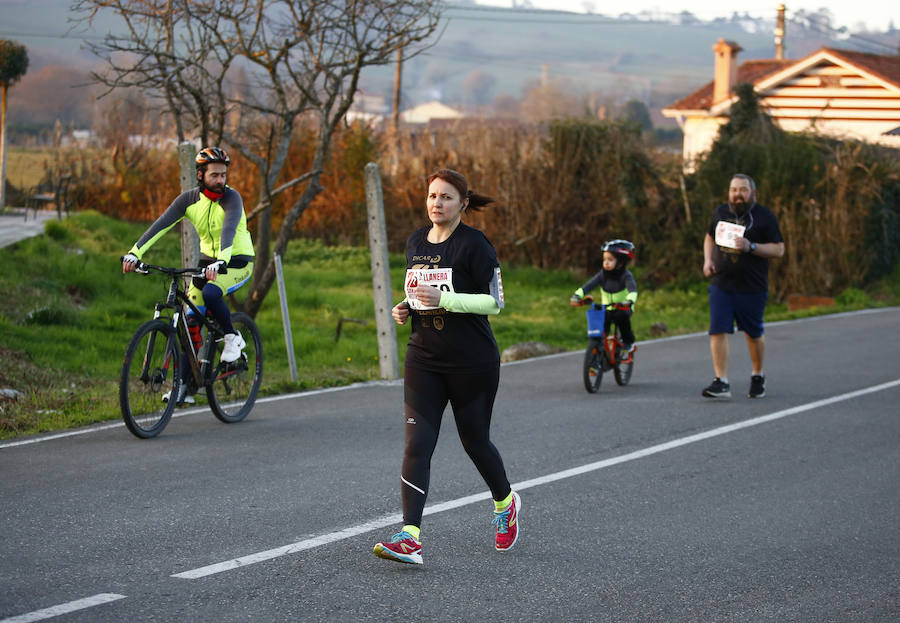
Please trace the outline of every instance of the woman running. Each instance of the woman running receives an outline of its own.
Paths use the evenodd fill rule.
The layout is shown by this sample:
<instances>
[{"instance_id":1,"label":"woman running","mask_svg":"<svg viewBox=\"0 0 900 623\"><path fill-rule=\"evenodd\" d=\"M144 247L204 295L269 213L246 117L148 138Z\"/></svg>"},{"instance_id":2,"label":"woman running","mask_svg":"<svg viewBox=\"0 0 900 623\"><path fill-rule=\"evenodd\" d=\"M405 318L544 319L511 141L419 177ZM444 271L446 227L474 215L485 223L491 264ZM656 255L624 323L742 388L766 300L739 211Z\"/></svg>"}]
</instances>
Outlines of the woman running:
<instances>
[{"instance_id":1,"label":"woman running","mask_svg":"<svg viewBox=\"0 0 900 623\"><path fill-rule=\"evenodd\" d=\"M489 437L492 409L499 382L499 351L486 315L498 315L504 304L499 264L493 247L482 232L460 222L464 209L477 210L495 200L469 191L466 179L456 171L442 168L429 176L426 206L431 225L416 230L407 240L406 298L392 309L392 316L399 325L412 318L412 329L406 354L404 381L405 448L401 474L401 491L404 526L389 540L375 544L375 556L410 564L423 564L420 527L429 486L431 460L437 441L444 409L450 403L463 447L490 489L494 502L495 549L502 552L512 548L519 536L518 513L522 503L518 494L512 491L501 456Z\"/></svg>"}]
</instances>

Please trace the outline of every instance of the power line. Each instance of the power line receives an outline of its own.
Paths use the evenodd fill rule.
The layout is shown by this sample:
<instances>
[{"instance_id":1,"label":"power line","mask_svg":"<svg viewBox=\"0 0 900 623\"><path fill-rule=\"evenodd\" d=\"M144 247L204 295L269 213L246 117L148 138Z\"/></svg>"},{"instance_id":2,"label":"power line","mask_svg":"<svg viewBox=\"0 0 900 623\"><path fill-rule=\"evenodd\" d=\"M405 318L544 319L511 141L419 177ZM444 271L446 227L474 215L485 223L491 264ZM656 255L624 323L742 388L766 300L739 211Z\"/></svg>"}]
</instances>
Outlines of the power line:
<instances>
[{"instance_id":1,"label":"power line","mask_svg":"<svg viewBox=\"0 0 900 623\"><path fill-rule=\"evenodd\" d=\"M802 21L798 18L792 18L789 21L798 25L803 25L809 27L819 33L828 35L834 38L839 35L854 39L867 44L881 47L892 52L897 51L894 46L856 34L850 32L843 28L835 28L826 22L817 20L815 15L806 15L806 22Z\"/></svg>"},{"instance_id":2,"label":"power line","mask_svg":"<svg viewBox=\"0 0 900 623\"><path fill-rule=\"evenodd\" d=\"M75 35L68 33L47 33L25 32L17 32L0 30L0 36L7 37L17 37L22 38L26 37L33 38L70 39L77 40L102 40L106 37L99 35Z\"/></svg>"}]
</instances>

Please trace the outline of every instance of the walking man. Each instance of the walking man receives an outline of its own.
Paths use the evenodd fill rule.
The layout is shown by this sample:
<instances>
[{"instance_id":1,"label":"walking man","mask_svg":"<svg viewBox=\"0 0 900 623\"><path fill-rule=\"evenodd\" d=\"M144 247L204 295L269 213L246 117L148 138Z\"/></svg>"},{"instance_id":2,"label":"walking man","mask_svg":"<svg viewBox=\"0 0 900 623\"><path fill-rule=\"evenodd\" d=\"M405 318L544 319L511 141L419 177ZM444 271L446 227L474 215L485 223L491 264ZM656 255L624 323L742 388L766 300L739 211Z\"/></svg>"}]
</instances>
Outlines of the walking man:
<instances>
[{"instance_id":1,"label":"walking man","mask_svg":"<svg viewBox=\"0 0 900 623\"><path fill-rule=\"evenodd\" d=\"M781 258L784 253L784 242L777 220L773 213L756 202L756 185L750 176L738 173L731 179L727 203L719 205L714 211L704 242L703 275L712 279L709 286L710 326L710 348L715 375L711 384L702 391L702 395L709 398L731 398L731 390L728 375L729 348L727 336L734 332L734 326L745 333L752 365L752 374L748 397L760 398L766 395L766 385L763 367L765 351L763 315L768 293L768 266L770 258Z\"/></svg>"}]
</instances>

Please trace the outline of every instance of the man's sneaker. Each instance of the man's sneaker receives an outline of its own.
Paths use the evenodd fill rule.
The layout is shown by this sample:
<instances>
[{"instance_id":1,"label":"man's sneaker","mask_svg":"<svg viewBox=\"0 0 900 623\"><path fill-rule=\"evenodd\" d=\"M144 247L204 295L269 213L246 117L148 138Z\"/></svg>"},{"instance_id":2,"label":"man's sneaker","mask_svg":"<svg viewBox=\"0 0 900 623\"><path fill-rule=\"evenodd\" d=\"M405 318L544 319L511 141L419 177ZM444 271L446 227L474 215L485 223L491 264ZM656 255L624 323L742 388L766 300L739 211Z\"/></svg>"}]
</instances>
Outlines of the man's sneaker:
<instances>
[{"instance_id":1,"label":"man's sneaker","mask_svg":"<svg viewBox=\"0 0 900 623\"><path fill-rule=\"evenodd\" d=\"M731 398L730 384L721 381L719 377L715 377L711 384L702 391L702 395L705 397L716 398Z\"/></svg>"},{"instance_id":2,"label":"man's sneaker","mask_svg":"<svg viewBox=\"0 0 900 623\"><path fill-rule=\"evenodd\" d=\"M393 535L390 541L380 542L375 545L373 552L377 557L398 562L410 564L423 564L421 543L413 537L409 532L403 531Z\"/></svg>"},{"instance_id":3,"label":"man's sneaker","mask_svg":"<svg viewBox=\"0 0 900 623\"><path fill-rule=\"evenodd\" d=\"M517 540L519 535L519 521L518 514L521 507L521 500L518 493L513 492L511 504L503 511L494 511L493 523L497 532L496 536L495 549L502 552L507 551L513 547Z\"/></svg>"},{"instance_id":4,"label":"man's sneaker","mask_svg":"<svg viewBox=\"0 0 900 623\"><path fill-rule=\"evenodd\" d=\"M227 363L233 362L239 358L242 350L246 344L244 340L240 334L225 334L224 339L225 344L221 356L221 361Z\"/></svg>"},{"instance_id":5,"label":"man's sneaker","mask_svg":"<svg viewBox=\"0 0 900 623\"><path fill-rule=\"evenodd\" d=\"M192 405L195 404L193 393L188 391L188 383L182 383L179 385L178 398L175 405L180 406L184 404L188 404ZM168 402L171 394L171 390L162 395L162 402Z\"/></svg>"},{"instance_id":6,"label":"man's sneaker","mask_svg":"<svg viewBox=\"0 0 900 623\"><path fill-rule=\"evenodd\" d=\"M765 377L761 375L752 375L751 382L748 394L748 398L761 398L766 395L765 386Z\"/></svg>"},{"instance_id":7,"label":"man's sneaker","mask_svg":"<svg viewBox=\"0 0 900 623\"><path fill-rule=\"evenodd\" d=\"M619 360L622 362L627 362L631 357L635 349L635 344L631 343L633 344L628 345L624 345L619 351Z\"/></svg>"}]
</instances>

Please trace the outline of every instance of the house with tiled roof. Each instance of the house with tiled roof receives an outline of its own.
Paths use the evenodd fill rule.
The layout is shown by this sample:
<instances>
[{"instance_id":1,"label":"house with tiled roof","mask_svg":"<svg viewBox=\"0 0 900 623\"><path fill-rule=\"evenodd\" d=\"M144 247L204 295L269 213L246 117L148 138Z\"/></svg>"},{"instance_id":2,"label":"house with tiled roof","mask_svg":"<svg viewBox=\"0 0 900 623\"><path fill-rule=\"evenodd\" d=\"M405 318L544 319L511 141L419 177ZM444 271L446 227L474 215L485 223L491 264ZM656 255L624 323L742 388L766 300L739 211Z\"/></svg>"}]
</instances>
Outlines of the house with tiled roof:
<instances>
[{"instance_id":1,"label":"house with tiled roof","mask_svg":"<svg viewBox=\"0 0 900 623\"><path fill-rule=\"evenodd\" d=\"M691 170L698 157L710 149L720 127L728 121L731 107L737 100L733 88L740 83L752 84L762 107L778 126L787 131L811 131L846 140L860 140L900 148L900 56L887 56L824 47L800 60L775 59L751 60L738 64L737 57L742 48L736 43L720 39L713 47L715 54L714 80L663 110L662 114L677 121L684 134L683 157L686 169Z\"/></svg>"}]
</instances>

